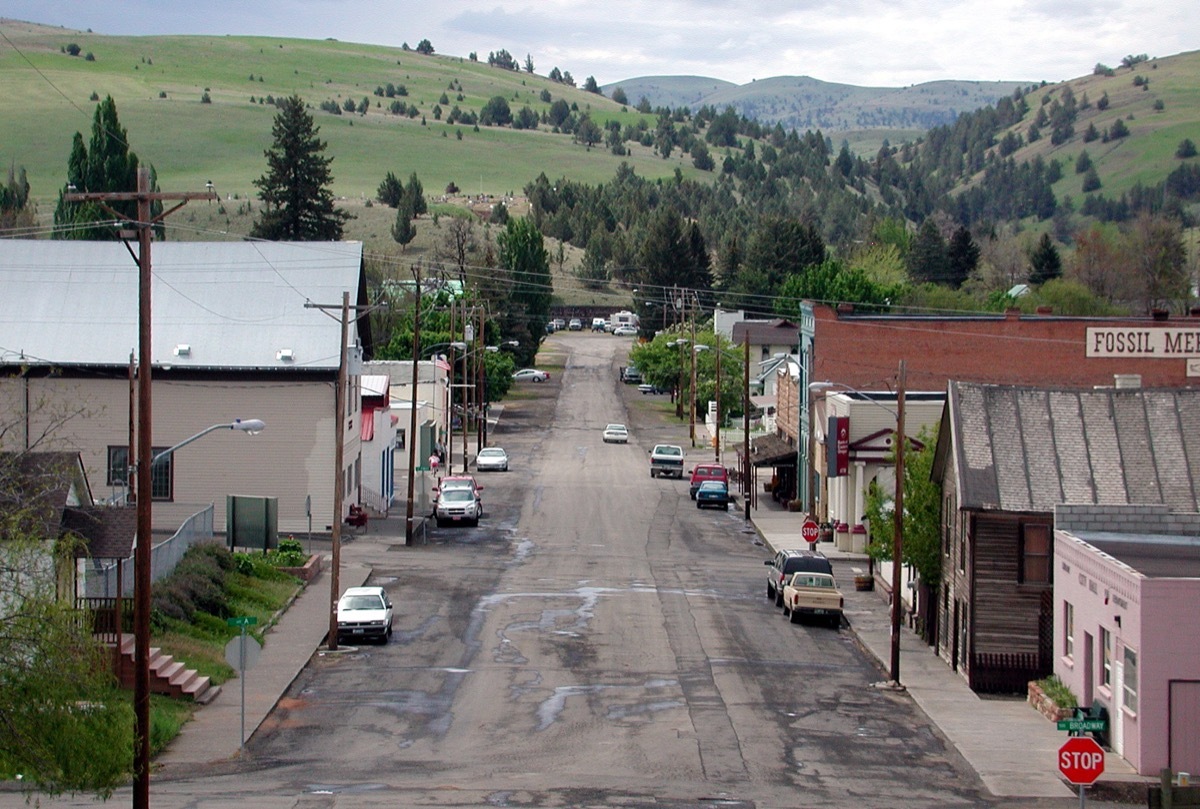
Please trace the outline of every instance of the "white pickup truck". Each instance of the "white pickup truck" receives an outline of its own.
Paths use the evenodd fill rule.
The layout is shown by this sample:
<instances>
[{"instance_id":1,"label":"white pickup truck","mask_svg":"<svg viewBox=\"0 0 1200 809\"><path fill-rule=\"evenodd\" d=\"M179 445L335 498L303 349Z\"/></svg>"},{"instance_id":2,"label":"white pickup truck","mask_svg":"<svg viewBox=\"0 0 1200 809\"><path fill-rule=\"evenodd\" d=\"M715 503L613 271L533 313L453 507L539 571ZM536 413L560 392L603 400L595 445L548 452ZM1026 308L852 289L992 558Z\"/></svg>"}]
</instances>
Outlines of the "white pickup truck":
<instances>
[{"instance_id":1,"label":"white pickup truck","mask_svg":"<svg viewBox=\"0 0 1200 809\"><path fill-rule=\"evenodd\" d=\"M826 573L802 572L793 573L783 588L783 614L789 616L792 623L799 623L802 616L808 615L824 618L832 628L838 628L841 622L844 600L832 575Z\"/></svg>"},{"instance_id":2,"label":"white pickup truck","mask_svg":"<svg viewBox=\"0 0 1200 809\"><path fill-rule=\"evenodd\" d=\"M652 478L663 476L673 477L682 479L684 470L684 453L681 446L659 444L654 446L650 454L650 474Z\"/></svg>"}]
</instances>

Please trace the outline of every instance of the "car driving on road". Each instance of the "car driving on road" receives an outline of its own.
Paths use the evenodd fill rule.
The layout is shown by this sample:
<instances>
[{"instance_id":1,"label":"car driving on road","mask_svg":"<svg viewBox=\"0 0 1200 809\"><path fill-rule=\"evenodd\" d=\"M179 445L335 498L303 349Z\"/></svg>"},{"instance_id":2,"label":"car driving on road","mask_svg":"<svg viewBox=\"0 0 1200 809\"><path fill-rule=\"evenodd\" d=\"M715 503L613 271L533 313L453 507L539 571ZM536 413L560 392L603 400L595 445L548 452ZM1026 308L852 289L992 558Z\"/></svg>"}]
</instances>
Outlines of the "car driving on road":
<instances>
[{"instance_id":1,"label":"car driving on road","mask_svg":"<svg viewBox=\"0 0 1200 809\"><path fill-rule=\"evenodd\" d=\"M674 445L658 444L650 451L650 477L668 476L681 479L683 475L683 462L684 456L683 449L679 446Z\"/></svg>"},{"instance_id":2,"label":"car driving on road","mask_svg":"<svg viewBox=\"0 0 1200 809\"><path fill-rule=\"evenodd\" d=\"M443 527L448 524L460 523L474 526L478 525L482 510L480 499L472 490L465 488L443 490L439 495L435 508L435 517L438 527Z\"/></svg>"},{"instance_id":3,"label":"car driving on road","mask_svg":"<svg viewBox=\"0 0 1200 809\"><path fill-rule=\"evenodd\" d=\"M550 378L550 373L535 369L522 369L512 374L513 381L521 381L544 382Z\"/></svg>"},{"instance_id":4,"label":"car driving on road","mask_svg":"<svg viewBox=\"0 0 1200 809\"><path fill-rule=\"evenodd\" d=\"M606 443L627 443L628 439L628 432L627 427L623 424L618 424L614 423L606 426L603 433L603 441Z\"/></svg>"}]
</instances>

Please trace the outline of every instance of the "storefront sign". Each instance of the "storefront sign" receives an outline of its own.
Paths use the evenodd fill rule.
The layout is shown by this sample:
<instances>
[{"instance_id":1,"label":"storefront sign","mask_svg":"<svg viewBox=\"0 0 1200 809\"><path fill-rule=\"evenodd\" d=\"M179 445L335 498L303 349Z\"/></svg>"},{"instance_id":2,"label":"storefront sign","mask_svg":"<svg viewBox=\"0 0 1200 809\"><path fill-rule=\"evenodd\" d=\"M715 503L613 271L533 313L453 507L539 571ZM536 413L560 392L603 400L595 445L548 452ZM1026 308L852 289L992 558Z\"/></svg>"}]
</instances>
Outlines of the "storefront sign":
<instances>
[{"instance_id":1,"label":"storefront sign","mask_svg":"<svg viewBox=\"0 0 1200 809\"><path fill-rule=\"evenodd\" d=\"M1200 329L1192 328L1117 328L1100 327L1086 329L1086 357L1137 357L1170 359L1179 358L1200 357Z\"/></svg>"}]
</instances>

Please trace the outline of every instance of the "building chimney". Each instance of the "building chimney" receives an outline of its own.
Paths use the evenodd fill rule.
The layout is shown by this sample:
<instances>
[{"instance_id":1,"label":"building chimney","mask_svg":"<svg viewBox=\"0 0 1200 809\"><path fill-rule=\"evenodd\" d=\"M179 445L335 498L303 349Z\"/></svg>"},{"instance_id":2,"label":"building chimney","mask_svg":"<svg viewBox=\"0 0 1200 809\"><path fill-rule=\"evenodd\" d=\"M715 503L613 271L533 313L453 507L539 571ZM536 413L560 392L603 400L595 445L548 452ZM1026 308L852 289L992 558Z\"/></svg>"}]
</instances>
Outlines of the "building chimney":
<instances>
[{"instance_id":1,"label":"building chimney","mask_svg":"<svg viewBox=\"0 0 1200 809\"><path fill-rule=\"evenodd\" d=\"M1005 310L1005 314L1006 320L1014 321L1019 319L1022 311L1018 308L1013 307Z\"/></svg>"},{"instance_id":2,"label":"building chimney","mask_svg":"<svg viewBox=\"0 0 1200 809\"><path fill-rule=\"evenodd\" d=\"M1169 317L1169 311L1165 309L1153 309L1151 313L1152 318L1156 321L1166 321Z\"/></svg>"}]
</instances>

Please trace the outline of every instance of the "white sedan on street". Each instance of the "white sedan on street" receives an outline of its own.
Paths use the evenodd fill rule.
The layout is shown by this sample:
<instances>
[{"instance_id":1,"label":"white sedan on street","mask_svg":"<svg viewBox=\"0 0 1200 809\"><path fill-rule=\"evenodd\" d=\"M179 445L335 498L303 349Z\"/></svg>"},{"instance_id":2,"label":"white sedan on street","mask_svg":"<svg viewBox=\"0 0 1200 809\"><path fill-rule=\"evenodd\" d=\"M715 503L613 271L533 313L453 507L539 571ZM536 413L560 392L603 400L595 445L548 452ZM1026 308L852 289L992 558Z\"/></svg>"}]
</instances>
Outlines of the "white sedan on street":
<instances>
[{"instance_id":1,"label":"white sedan on street","mask_svg":"<svg viewBox=\"0 0 1200 809\"><path fill-rule=\"evenodd\" d=\"M623 424L618 424L614 423L606 426L603 433L603 441L606 443L627 443L628 439L628 432L627 427Z\"/></svg>"},{"instance_id":2,"label":"white sedan on street","mask_svg":"<svg viewBox=\"0 0 1200 809\"><path fill-rule=\"evenodd\" d=\"M636 327L628 325L622 325L615 328L611 333L615 336L637 336L638 330Z\"/></svg>"},{"instance_id":3,"label":"white sedan on street","mask_svg":"<svg viewBox=\"0 0 1200 809\"><path fill-rule=\"evenodd\" d=\"M504 449L497 447L488 447L480 450L476 458L476 469L481 472L486 471L508 471L508 466L509 460L507 454Z\"/></svg>"},{"instance_id":4,"label":"white sedan on street","mask_svg":"<svg viewBox=\"0 0 1200 809\"><path fill-rule=\"evenodd\" d=\"M522 381L543 382L547 381L550 377L549 373L535 369L523 369L514 373L511 378L515 381Z\"/></svg>"}]
</instances>

